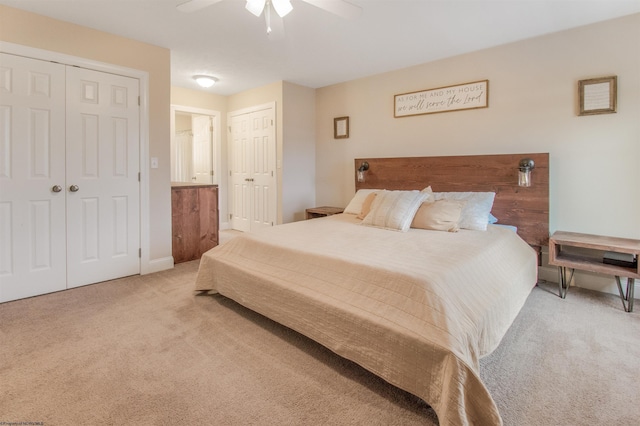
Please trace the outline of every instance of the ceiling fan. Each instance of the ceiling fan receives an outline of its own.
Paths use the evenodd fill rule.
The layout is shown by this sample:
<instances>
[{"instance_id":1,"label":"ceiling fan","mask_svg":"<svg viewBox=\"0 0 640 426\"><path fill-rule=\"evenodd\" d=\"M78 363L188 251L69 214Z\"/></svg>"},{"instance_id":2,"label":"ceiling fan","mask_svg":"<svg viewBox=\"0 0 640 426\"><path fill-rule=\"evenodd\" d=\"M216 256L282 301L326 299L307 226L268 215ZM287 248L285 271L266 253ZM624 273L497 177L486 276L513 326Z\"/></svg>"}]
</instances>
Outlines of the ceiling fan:
<instances>
[{"instance_id":1,"label":"ceiling fan","mask_svg":"<svg viewBox=\"0 0 640 426\"><path fill-rule=\"evenodd\" d=\"M269 35L273 32L272 23L272 10L281 18L282 18L292 11L293 7L290 0L247 0L245 8L259 18L264 12L267 28L267 34ZM352 4L344 0L300 0L326 11L346 19L354 19L360 16L362 9L358 6ZM186 12L193 12L215 4L223 0L189 0L176 6L179 11Z\"/></svg>"}]
</instances>

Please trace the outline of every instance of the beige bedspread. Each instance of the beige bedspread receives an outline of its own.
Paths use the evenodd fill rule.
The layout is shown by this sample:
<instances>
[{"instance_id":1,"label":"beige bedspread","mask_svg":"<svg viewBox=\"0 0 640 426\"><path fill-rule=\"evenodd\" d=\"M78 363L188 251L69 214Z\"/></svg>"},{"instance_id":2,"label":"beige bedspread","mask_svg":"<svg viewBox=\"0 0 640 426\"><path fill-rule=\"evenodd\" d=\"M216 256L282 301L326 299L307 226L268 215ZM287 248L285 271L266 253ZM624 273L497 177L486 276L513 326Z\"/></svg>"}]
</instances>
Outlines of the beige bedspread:
<instances>
[{"instance_id":1,"label":"beige bedspread","mask_svg":"<svg viewBox=\"0 0 640 426\"><path fill-rule=\"evenodd\" d=\"M462 230L456 233L412 229L405 233L362 226L354 216L343 214L283 225L252 234L245 234L207 252L202 258L195 290L213 290L305 335L399 387L422 398L435 409L441 425L497 425L502 423L494 402L478 375L479 358L494 350L522 307L537 279L537 261L535 252L511 230L492 226L485 232Z\"/></svg>"}]
</instances>

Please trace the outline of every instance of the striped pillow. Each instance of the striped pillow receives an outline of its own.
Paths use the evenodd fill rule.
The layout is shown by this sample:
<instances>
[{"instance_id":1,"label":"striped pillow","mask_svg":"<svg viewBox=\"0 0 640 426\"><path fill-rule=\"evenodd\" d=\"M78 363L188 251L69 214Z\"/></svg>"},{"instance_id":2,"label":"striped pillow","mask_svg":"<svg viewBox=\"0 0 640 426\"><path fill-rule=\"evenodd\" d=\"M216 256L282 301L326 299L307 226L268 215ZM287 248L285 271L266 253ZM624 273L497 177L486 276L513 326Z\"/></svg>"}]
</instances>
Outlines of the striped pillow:
<instances>
[{"instance_id":1,"label":"striped pillow","mask_svg":"<svg viewBox=\"0 0 640 426\"><path fill-rule=\"evenodd\" d=\"M388 191L379 191L372 204L371 210L364 219L362 223L363 225L405 232L408 230L415 215L422 202L429 198L429 194L424 192L416 191Z\"/></svg>"}]
</instances>

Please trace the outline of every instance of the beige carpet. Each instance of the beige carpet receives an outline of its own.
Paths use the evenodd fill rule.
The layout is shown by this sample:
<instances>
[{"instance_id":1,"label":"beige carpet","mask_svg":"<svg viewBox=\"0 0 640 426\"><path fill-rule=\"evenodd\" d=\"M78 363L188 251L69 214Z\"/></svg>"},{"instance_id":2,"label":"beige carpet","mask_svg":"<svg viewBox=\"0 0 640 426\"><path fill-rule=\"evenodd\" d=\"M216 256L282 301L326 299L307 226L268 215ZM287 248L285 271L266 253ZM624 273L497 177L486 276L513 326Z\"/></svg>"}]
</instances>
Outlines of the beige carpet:
<instances>
[{"instance_id":1,"label":"beige carpet","mask_svg":"<svg viewBox=\"0 0 640 426\"><path fill-rule=\"evenodd\" d=\"M394 387L300 335L219 296L197 295L191 292L198 262L190 262L158 274L132 277L0 305L0 422L42 422L46 425L318 425L437 425L433 411L418 399ZM482 362L482 373L507 425L637 425L640 418L640 314L622 312L620 301L612 296L571 288L565 301L552 294L556 287L543 285L535 289L499 348Z\"/></svg>"}]
</instances>

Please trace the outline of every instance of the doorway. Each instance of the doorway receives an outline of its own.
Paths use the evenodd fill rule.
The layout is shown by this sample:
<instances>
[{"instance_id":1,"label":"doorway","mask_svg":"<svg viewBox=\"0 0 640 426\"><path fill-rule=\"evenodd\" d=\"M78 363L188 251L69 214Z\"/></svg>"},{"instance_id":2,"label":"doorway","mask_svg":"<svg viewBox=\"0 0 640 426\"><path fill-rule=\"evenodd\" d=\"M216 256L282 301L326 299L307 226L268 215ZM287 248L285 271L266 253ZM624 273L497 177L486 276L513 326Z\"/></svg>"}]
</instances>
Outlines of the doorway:
<instances>
[{"instance_id":1,"label":"doorway","mask_svg":"<svg viewBox=\"0 0 640 426\"><path fill-rule=\"evenodd\" d=\"M171 105L171 181L177 183L212 184L219 184L221 165L221 154L220 115L219 111L176 105Z\"/></svg>"}]
</instances>

